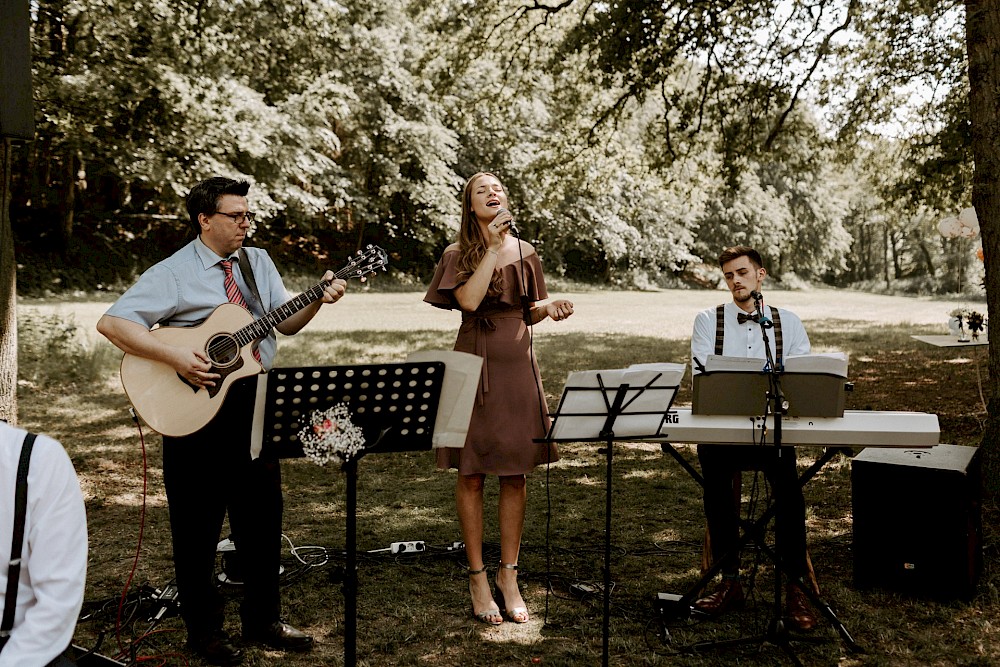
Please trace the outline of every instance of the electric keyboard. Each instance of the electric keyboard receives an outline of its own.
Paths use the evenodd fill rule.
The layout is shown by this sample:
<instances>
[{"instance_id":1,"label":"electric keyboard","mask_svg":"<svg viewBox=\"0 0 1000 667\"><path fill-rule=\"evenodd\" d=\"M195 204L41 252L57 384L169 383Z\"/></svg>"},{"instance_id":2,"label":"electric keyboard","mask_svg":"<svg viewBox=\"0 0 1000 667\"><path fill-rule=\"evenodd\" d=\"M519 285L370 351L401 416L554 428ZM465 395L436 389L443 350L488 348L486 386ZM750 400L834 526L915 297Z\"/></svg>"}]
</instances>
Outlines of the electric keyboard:
<instances>
[{"instance_id":1,"label":"electric keyboard","mask_svg":"<svg viewBox=\"0 0 1000 667\"><path fill-rule=\"evenodd\" d=\"M843 417L783 417L781 421L781 440L783 445L796 446L817 446L926 448L938 445L940 433L937 414L919 412L846 410ZM669 411L656 439L673 443L723 444L774 444L773 420L769 417L766 423L766 437L762 437L764 421L759 417L723 415L693 415L690 408L676 408ZM615 437L623 437L616 428Z\"/></svg>"}]
</instances>

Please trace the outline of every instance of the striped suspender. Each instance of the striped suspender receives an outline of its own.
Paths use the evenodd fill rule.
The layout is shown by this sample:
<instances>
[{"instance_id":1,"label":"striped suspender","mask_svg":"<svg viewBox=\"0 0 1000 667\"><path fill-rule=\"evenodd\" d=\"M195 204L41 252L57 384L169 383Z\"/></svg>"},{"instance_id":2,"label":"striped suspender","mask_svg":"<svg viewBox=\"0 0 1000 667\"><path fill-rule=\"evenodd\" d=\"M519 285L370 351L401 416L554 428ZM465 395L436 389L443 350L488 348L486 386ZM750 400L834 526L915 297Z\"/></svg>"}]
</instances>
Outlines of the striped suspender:
<instances>
[{"instance_id":1,"label":"striped suspender","mask_svg":"<svg viewBox=\"0 0 1000 667\"><path fill-rule=\"evenodd\" d=\"M775 348L777 352L777 356L775 362L781 371L783 367L783 342L780 317L777 307L769 306L771 312L771 316L774 326L775 344Z\"/></svg>"},{"instance_id":2,"label":"striped suspender","mask_svg":"<svg viewBox=\"0 0 1000 667\"><path fill-rule=\"evenodd\" d=\"M21 555L24 535L27 500L27 480L31 453L36 436L32 433L27 433L22 445L16 479L16 484L14 504L15 511L14 524L12 532L12 544L11 555L7 572L7 582L2 620L0 624L0 650L9 637L13 624L19 578L21 567Z\"/></svg>"},{"instance_id":3,"label":"striped suspender","mask_svg":"<svg viewBox=\"0 0 1000 667\"><path fill-rule=\"evenodd\" d=\"M723 355L724 327L724 305L720 304L717 308L717 325L715 345L715 355Z\"/></svg>"}]
</instances>

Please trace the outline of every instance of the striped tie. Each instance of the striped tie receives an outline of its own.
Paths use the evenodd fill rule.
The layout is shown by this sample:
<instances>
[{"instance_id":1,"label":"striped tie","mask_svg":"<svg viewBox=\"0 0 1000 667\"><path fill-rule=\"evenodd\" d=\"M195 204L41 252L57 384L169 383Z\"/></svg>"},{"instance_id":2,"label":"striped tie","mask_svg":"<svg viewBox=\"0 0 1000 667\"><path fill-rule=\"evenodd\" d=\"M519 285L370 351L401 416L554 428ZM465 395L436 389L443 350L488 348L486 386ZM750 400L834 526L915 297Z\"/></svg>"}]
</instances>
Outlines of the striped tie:
<instances>
[{"instance_id":1,"label":"striped tie","mask_svg":"<svg viewBox=\"0 0 1000 667\"><path fill-rule=\"evenodd\" d=\"M224 285L227 296L229 302L239 305L249 310L248 305L239 288L234 278L232 270L232 261L227 259L219 262L223 269L225 274ZM253 356L259 363L261 360L260 353L256 347L253 350Z\"/></svg>"}]
</instances>

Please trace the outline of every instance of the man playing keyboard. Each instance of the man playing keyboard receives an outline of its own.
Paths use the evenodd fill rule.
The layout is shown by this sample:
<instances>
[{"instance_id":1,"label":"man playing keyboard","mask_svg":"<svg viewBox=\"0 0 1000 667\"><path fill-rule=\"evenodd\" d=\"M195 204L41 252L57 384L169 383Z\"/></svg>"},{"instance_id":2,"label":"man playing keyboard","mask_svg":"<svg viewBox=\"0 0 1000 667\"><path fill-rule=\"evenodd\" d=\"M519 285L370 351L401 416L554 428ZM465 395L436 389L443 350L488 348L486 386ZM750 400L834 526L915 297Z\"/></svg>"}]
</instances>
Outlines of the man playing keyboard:
<instances>
[{"instance_id":1,"label":"man playing keyboard","mask_svg":"<svg viewBox=\"0 0 1000 667\"><path fill-rule=\"evenodd\" d=\"M799 580L808 573L805 524L805 504L797 473L794 448L783 448L779 458L777 448L739 445L698 445L698 454L704 480L704 504L713 560L722 563L722 580L712 593L696 601L693 606L706 614L717 615L743 606L744 595L739 572L739 505L734 486L743 470L759 470L764 472L771 486L776 504L776 543L782 568L790 581ZM702 311L695 318L691 343L692 371L699 374L709 354L766 359L760 313L756 312L753 293L759 294L767 273L760 254L749 246L735 246L724 249L719 258L719 263L733 298L732 302ZM799 318L788 310L770 307L763 314L773 325L767 337L773 358L778 363L787 356L809 354L809 339ZM788 624L797 630L810 630L817 622L802 587L792 582L786 586L786 611Z\"/></svg>"}]
</instances>

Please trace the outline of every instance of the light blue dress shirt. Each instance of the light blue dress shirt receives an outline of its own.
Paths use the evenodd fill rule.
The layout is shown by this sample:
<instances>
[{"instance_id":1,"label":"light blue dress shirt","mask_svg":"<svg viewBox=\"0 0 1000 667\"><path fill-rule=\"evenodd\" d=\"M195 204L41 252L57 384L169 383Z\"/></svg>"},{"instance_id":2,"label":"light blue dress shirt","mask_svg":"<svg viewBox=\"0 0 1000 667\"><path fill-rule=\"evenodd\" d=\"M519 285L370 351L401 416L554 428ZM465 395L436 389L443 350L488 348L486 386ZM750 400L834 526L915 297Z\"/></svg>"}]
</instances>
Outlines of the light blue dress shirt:
<instances>
[{"instance_id":1,"label":"light blue dress shirt","mask_svg":"<svg viewBox=\"0 0 1000 667\"><path fill-rule=\"evenodd\" d=\"M224 286L224 272L219 263L223 259L207 247L199 237L180 249L172 255L149 268L109 309L105 314L141 324L151 329L156 325L185 327L201 324L221 304L228 302ZM239 253L233 253L233 274L254 318L258 319L291 299L273 262L265 250L247 246L246 251L263 304L259 303L247 285L237 261ZM259 344L262 365L268 370L272 367L277 345L273 328Z\"/></svg>"}]
</instances>

